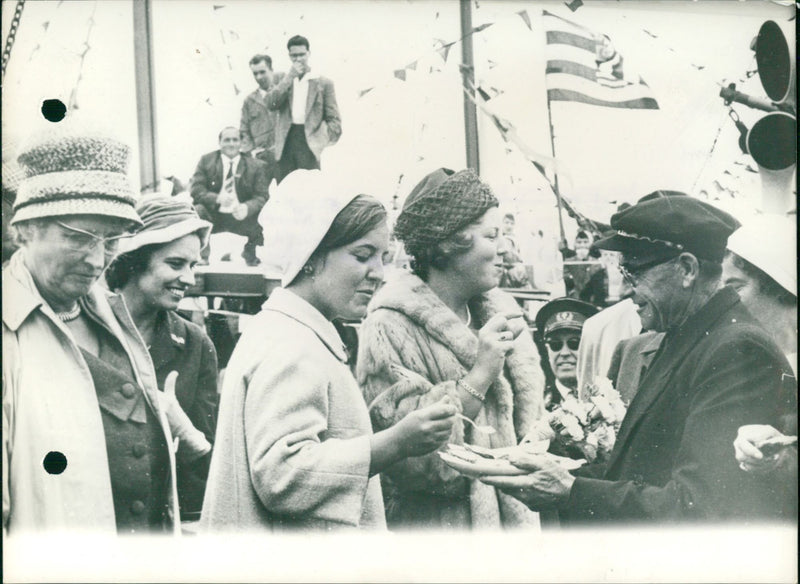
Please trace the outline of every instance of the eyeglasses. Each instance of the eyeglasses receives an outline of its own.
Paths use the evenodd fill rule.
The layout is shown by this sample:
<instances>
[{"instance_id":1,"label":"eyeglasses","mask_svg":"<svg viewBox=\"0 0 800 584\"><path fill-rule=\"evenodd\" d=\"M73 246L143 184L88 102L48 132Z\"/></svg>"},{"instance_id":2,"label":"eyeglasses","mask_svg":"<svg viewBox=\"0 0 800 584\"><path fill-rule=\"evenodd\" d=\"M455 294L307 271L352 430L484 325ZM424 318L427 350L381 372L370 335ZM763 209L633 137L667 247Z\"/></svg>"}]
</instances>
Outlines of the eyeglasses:
<instances>
[{"instance_id":1,"label":"eyeglasses","mask_svg":"<svg viewBox=\"0 0 800 584\"><path fill-rule=\"evenodd\" d=\"M672 258L666 260L662 259L653 261L633 267L627 267L621 263L618 267L620 272L623 277L631 286L635 287L642 279L647 271L654 267L668 262L672 260Z\"/></svg>"},{"instance_id":2,"label":"eyeglasses","mask_svg":"<svg viewBox=\"0 0 800 584\"><path fill-rule=\"evenodd\" d=\"M561 351L564 345L564 340L559 339L557 340L549 340L545 342L553 352L557 352ZM570 337L566 339L566 344L569 349L573 351L577 351L579 347L580 341L580 337Z\"/></svg>"},{"instance_id":3,"label":"eyeglasses","mask_svg":"<svg viewBox=\"0 0 800 584\"><path fill-rule=\"evenodd\" d=\"M110 256L114 255L118 249L120 240L132 236L128 233L106 237L100 237L90 232L67 225L59 221L55 221L59 226L69 232L66 237L67 245L74 251L85 253L89 253L95 250L98 246L102 244L105 256Z\"/></svg>"}]
</instances>

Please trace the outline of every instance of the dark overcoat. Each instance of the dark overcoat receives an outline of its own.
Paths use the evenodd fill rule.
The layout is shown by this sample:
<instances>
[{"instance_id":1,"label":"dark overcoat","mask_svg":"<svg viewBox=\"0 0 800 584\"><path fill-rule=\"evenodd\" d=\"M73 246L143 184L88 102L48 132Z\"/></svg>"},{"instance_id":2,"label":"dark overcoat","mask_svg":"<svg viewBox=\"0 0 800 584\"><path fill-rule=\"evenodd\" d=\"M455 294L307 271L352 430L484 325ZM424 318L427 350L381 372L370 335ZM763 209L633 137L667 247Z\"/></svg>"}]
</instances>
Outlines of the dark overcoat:
<instances>
[{"instance_id":1,"label":"dark overcoat","mask_svg":"<svg viewBox=\"0 0 800 584\"><path fill-rule=\"evenodd\" d=\"M575 481L568 500L560 514L563 522L650 522L661 523L701 521L759 521L784 518L796 494L796 487L740 470L732 446L739 427L748 424L778 424L782 412L796 408L795 379L785 357L764 330L744 308L734 290L726 286L682 326L668 332L644 376L623 422L613 451L605 467L588 467Z\"/></svg>"}]
</instances>

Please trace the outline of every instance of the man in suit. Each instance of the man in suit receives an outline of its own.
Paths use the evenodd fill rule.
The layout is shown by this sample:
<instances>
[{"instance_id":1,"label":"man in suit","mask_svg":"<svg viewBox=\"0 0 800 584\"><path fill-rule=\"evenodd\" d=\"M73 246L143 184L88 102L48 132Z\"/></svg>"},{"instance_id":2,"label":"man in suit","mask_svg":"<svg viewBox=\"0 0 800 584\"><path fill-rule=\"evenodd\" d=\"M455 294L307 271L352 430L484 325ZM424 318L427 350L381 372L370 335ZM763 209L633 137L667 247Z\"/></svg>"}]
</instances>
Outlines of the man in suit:
<instances>
[{"instance_id":1,"label":"man in suit","mask_svg":"<svg viewBox=\"0 0 800 584\"><path fill-rule=\"evenodd\" d=\"M240 155L240 143L239 130L234 127L226 127L219 134L220 149L206 154L201 157L192 179L191 195L198 213L201 218L213 223L213 232L231 232L248 237L242 255L248 265L254 266L260 263L256 255L256 246L263 245L263 234L257 219L260 211L268 199L269 179L267 165L260 160Z\"/></svg>"},{"instance_id":2,"label":"man in suit","mask_svg":"<svg viewBox=\"0 0 800 584\"><path fill-rule=\"evenodd\" d=\"M259 87L244 99L242 109L240 126L241 144L241 152L246 153L265 162L274 173L275 159L274 150L276 113L268 108L266 98L268 90L272 87L274 77L271 57L265 54L257 54L251 58L249 65L254 78Z\"/></svg>"},{"instance_id":3,"label":"man in suit","mask_svg":"<svg viewBox=\"0 0 800 584\"><path fill-rule=\"evenodd\" d=\"M332 81L324 77L312 75L308 62L310 45L307 38L297 35L289 39L287 46L292 65L287 75L275 74L276 85L266 95L267 106L277 112L274 153L278 163L277 178L279 182L292 171L298 169L319 169L322 150L337 142L342 132L341 122Z\"/></svg>"},{"instance_id":4,"label":"man in suit","mask_svg":"<svg viewBox=\"0 0 800 584\"><path fill-rule=\"evenodd\" d=\"M534 509L558 508L562 523L670 523L785 520L784 491L765 478L740 470L730 446L739 426L748 423L775 424L786 403L796 400L789 363L770 337L744 307L733 288L718 286L727 238L739 224L730 215L702 201L674 191L657 191L611 218L616 234L597 242L597 247L623 252L623 272L629 280L644 329L665 332L661 345L643 376L617 436L615 447L606 463L568 472L545 456L523 456L511 461L531 473L518 477L490 477L481 480L501 488Z\"/></svg>"}]
</instances>

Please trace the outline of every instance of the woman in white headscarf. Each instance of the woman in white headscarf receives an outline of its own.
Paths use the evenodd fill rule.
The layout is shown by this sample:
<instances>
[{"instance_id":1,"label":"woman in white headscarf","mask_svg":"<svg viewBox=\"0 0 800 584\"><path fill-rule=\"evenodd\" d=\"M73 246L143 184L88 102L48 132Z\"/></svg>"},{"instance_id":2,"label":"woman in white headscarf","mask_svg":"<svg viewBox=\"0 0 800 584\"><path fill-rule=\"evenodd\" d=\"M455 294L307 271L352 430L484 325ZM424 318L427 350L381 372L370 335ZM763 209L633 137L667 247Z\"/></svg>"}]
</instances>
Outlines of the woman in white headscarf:
<instances>
[{"instance_id":1,"label":"woman in white headscarf","mask_svg":"<svg viewBox=\"0 0 800 584\"><path fill-rule=\"evenodd\" d=\"M424 454L438 448L450 435L456 407L446 399L410 415L384 431L373 434L365 402L349 368L347 351L333 324L333 319L360 319L383 278L383 263L389 247L385 208L373 198L341 186L319 171L297 170L284 179L262 212L267 249L281 260L283 288L276 289L242 335L229 362L224 380L215 448L200 522L207 530L278 530L283 529L384 528L385 518L378 472L405 457Z\"/></svg>"}]
</instances>

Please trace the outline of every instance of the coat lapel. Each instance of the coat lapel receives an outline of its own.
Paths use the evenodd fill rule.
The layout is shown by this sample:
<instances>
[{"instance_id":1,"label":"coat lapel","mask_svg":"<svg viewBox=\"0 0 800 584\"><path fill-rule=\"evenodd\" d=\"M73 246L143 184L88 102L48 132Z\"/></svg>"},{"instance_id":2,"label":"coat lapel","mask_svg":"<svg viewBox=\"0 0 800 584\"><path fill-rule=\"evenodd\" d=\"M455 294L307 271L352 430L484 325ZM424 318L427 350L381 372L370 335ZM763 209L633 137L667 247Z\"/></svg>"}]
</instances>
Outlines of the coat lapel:
<instances>
[{"instance_id":1,"label":"coat lapel","mask_svg":"<svg viewBox=\"0 0 800 584\"><path fill-rule=\"evenodd\" d=\"M308 90L306 108L306 118L307 120L309 115L313 108L314 103L319 92L319 80L315 78L313 79L309 79L308 84Z\"/></svg>"},{"instance_id":2,"label":"coat lapel","mask_svg":"<svg viewBox=\"0 0 800 584\"><path fill-rule=\"evenodd\" d=\"M156 331L150 350L153 359L155 370L160 370L177 359L185 347L186 341L185 329L177 319L181 318L169 312L164 312L159 318Z\"/></svg>"},{"instance_id":3,"label":"coat lapel","mask_svg":"<svg viewBox=\"0 0 800 584\"><path fill-rule=\"evenodd\" d=\"M218 177L220 188L223 186L224 180L223 170L222 157L221 151L217 151L214 161L214 175L212 176Z\"/></svg>"}]
</instances>

